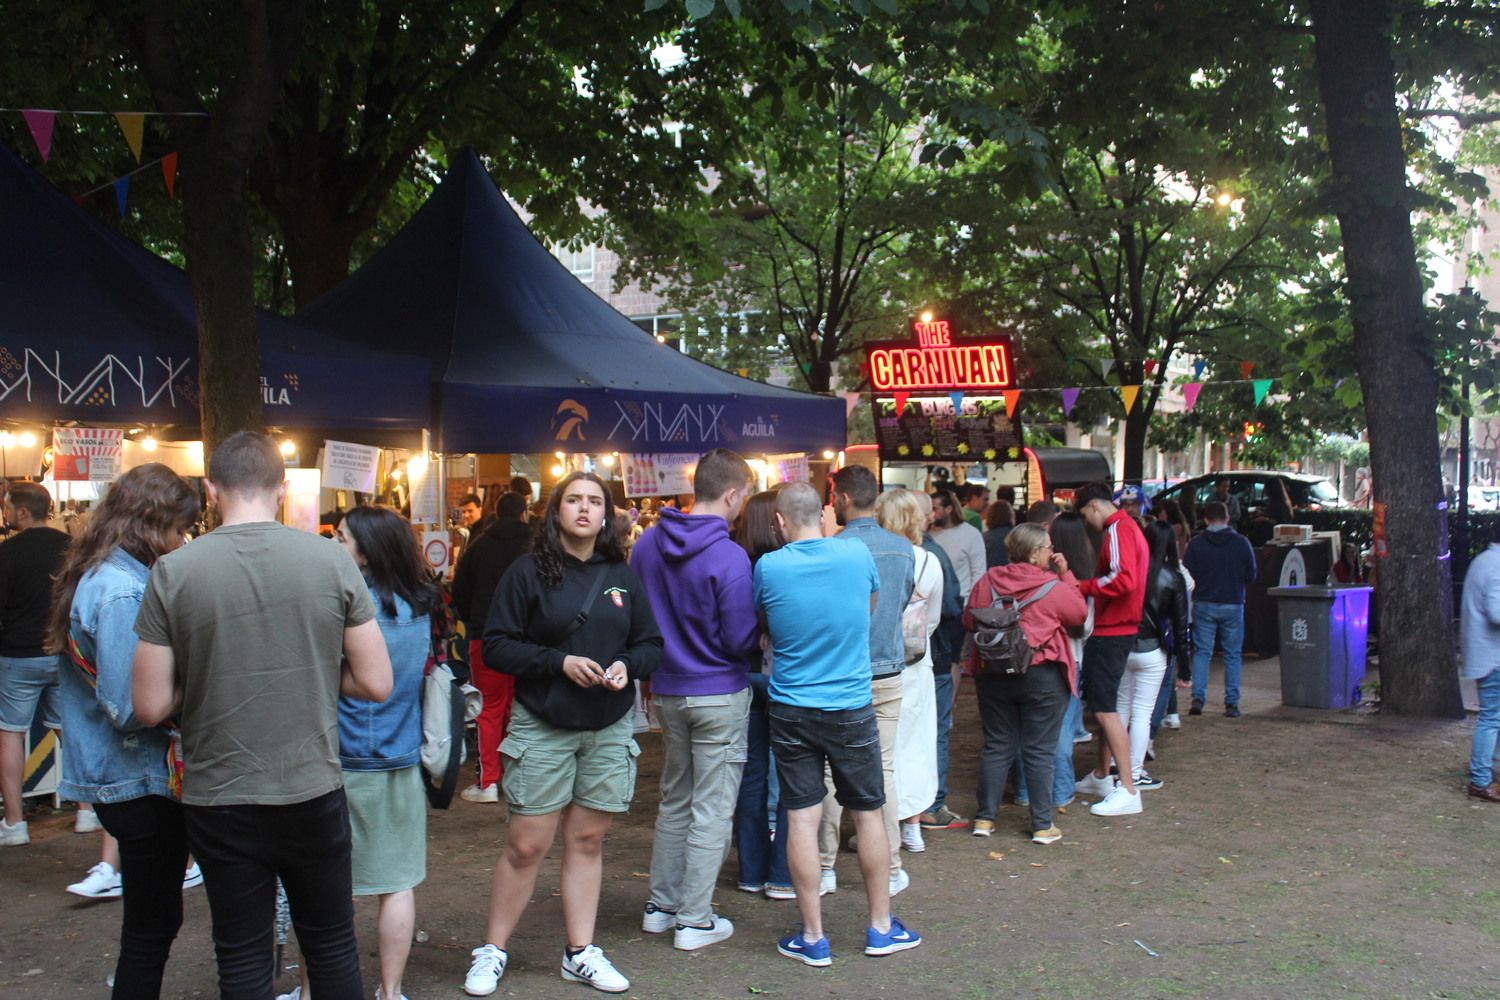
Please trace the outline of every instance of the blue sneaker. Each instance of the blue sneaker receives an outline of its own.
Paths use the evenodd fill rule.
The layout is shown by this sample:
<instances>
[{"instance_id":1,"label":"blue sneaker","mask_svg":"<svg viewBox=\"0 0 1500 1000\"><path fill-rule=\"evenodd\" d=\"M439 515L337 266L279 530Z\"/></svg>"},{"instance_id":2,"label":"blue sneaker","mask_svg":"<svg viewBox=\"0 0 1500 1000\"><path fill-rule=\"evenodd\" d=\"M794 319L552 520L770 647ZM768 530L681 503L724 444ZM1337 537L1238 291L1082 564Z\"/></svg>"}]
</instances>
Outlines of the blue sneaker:
<instances>
[{"instance_id":1,"label":"blue sneaker","mask_svg":"<svg viewBox=\"0 0 1500 1000\"><path fill-rule=\"evenodd\" d=\"M831 965L832 961L830 944L825 936L814 942L806 942L800 930L779 940L777 949L780 954L800 961L807 965L815 967L825 967Z\"/></svg>"},{"instance_id":2,"label":"blue sneaker","mask_svg":"<svg viewBox=\"0 0 1500 1000\"><path fill-rule=\"evenodd\" d=\"M905 927L899 920L892 916L890 930L884 934L872 927L867 930L867 941L864 954L872 956L883 956L914 948L921 944L921 938L919 934Z\"/></svg>"}]
</instances>

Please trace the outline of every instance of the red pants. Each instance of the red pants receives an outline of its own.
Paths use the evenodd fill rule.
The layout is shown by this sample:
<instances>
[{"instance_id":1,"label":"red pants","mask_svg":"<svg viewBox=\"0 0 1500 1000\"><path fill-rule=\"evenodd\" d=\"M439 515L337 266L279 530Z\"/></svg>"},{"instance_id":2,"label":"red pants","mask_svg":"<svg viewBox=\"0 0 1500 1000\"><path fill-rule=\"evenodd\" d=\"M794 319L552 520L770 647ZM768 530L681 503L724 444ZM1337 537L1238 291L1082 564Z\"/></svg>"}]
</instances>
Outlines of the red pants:
<instances>
[{"instance_id":1,"label":"red pants","mask_svg":"<svg viewBox=\"0 0 1500 1000\"><path fill-rule=\"evenodd\" d=\"M477 727L480 785L485 787L498 783L504 770L498 750L508 728L514 691L514 678L487 667L483 661L483 643L479 640L470 640L470 662L472 682L483 696L483 707L477 719Z\"/></svg>"}]
</instances>

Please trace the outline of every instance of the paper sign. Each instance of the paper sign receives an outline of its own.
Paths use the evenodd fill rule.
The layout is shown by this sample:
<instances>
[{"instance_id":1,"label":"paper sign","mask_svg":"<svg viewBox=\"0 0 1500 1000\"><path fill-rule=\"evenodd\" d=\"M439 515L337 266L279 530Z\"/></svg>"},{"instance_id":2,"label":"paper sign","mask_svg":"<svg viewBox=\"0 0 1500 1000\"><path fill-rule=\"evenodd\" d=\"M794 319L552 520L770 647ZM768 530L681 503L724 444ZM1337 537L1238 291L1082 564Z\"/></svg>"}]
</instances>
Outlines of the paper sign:
<instances>
[{"instance_id":1,"label":"paper sign","mask_svg":"<svg viewBox=\"0 0 1500 1000\"><path fill-rule=\"evenodd\" d=\"M345 489L372 494L375 490L380 448L338 441L326 440L323 452L322 474L324 488Z\"/></svg>"},{"instance_id":2,"label":"paper sign","mask_svg":"<svg viewBox=\"0 0 1500 1000\"><path fill-rule=\"evenodd\" d=\"M407 463L407 475L410 491L411 521L414 525L435 527L444 523L438 487L437 463L415 458Z\"/></svg>"},{"instance_id":3,"label":"paper sign","mask_svg":"<svg viewBox=\"0 0 1500 1000\"><path fill-rule=\"evenodd\" d=\"M122 474L124 430L99 428L56 428L53 433L54 462L53 467L53 478L59 481L110 481Z\"/></svg>"},{"instance_id":4,"label":"paper sign","mask_svg":"<svg viewBox=\"0 0 1500 1000\"><path fill-rule=\"evenodd\" d=\"M693 493L692 481L698 458L695 454L628 454L621 455L622 470L628 497L651 497Z\"/></svg>"}]
</instances>

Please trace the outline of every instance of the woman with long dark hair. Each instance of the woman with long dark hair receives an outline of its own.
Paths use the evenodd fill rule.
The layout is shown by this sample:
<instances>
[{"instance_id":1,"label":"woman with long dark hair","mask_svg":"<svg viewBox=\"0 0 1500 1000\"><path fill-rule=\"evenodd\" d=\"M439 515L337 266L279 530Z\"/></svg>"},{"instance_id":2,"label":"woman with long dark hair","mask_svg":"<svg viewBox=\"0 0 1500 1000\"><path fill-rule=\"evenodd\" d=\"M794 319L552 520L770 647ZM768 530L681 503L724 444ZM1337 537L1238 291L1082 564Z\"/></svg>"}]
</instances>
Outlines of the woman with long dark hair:
<instances>
[{"instance_id":1,"label":"woman with long dark hair","mask_svg":"<svg viewBox=\"0 0 1500 1000\"><path fill-rule=\"evenodd\" d=\"M105 831L118 842L123 892L121 942L112 995L118 999L159 997L164 966L182 919L183 873L189 854L181 796L180 753L171 727L144 726L135 718L131 691L136 619L152 564L181 545L200 512L198 492L164 465L152 463L128 471L116 481L75 538L55 582L47 636L48 648L67 657L59 682L62 723L68 739L59 794L76 801L92 803Z\"/></svg>"},{"instance_id":2,"label":"woman with long dark hair","mask_svg":"<svg viewBox=\"0 0 1500 1000\"><path fill-rule=\"evenodd\" d=\"M661 658L663 641L640 581L624 561L608 485L593 473L573 472L556 485L548 501L534 550L513 562L497 589L485 631L485 662L517 679L511 728L500 748L505 761L502 785L510 808L505 849L493 872L485 943L475 950L464 988L472 996L494 993L509 959L505 949L532 896L539 869L561 825L563 844L560 884L567 941L560 976L608 992L624 992L631 985L593 941L602 877L602 844L615 814L627 812L635 788L637 747L632 734L630 681L649 676ZM675 914L646 914L672 921L661 929L675 927Z\"/></svg>"},{"instance_id":3,"label":"woman with long dark hair","mask_svg":"<svg viewBox=\"0 0 1500 1000\"><path fill-rule=\"evenodd\" d=\"M401 982L411 945L415 922L414 888L425 879L426 799L420 770L422 680L431 645L431 612L438 599L437 587L426 570L410 523L390 508L363 505L350 510L340 523L335 536L361 569L376 609L376 619L389 653L393 675L392 693L380 704L342 695L339 702L340 758L352 832L351 858L354 896L378 896L377 928L380 981L376 1000L402 1000Z\"/></svg>"}]
</instances>

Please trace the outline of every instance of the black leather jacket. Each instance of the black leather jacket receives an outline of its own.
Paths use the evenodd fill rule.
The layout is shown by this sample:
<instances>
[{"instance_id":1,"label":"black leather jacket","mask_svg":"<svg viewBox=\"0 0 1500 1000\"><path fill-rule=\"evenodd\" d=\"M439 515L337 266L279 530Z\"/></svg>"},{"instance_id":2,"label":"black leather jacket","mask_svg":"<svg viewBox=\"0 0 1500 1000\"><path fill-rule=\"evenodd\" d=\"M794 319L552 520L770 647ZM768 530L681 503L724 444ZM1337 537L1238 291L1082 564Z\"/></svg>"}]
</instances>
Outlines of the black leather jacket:
<instances>
[{"instance_id":1,"label":"black leather jacket","mask_svg":"<svg viewBox=\"0 0 1500 1000\"><path fill-rule=\"evenodd\" d=\"M1179 571L1163 565L1148 586L1135 648L1135 652L1147 652L1163 647L1170 637L1172 657L1176 659L1179 679L1191 679L1191 670L1186 581Z\"/></svg>"}]
</instances>

